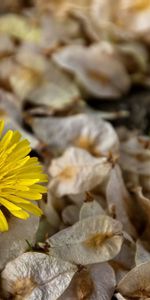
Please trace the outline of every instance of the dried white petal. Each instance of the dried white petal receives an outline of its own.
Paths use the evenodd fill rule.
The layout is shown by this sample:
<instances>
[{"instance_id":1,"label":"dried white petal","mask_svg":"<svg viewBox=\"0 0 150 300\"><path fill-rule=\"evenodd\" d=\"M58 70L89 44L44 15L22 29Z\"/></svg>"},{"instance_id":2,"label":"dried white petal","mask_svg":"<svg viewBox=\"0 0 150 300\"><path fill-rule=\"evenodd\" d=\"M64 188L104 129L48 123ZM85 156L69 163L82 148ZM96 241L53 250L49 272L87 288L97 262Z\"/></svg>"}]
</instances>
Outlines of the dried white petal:
<instances>
[{"instance_id":1,"label":"dried white petal","mask_svg":"<svg viewBox=\"0 0 150 300\"><path fill-rule=\"evenodd\" d=\"M77 45L73 45L66 47L53 55L53 58L59 65L75 74L80 82L86 89L89 93L95 96L100 97L120 97L123 93L127 92L130 86L130 80L126 71L114 47L110 43L106 42L102 42L94 45L88 48L83 46Z\"/></svg>"},{"instance_id":2,"label":"dried white petal","mask_svg":"<svg viewBox=\"0 0 150 300\"><path fill-rule=\"evenodd\" d=\"M141 298L149 298L150 292L150 286L149 282L150 274L150 262L146 262L146 263L141 264L132 269L119 283L117 287L117 289L124 297Z\"/></svg>"},{"instance_id":3,"label":"dried white petal","mask_svg":"<svg viewBox=\"0 0 150 300\"><path fill-rule=\"evenodd\" d=\"M67 225L72 225L78 221L79 217L79 207L76 205L69 205L67 206L66 207L62 212L62 216L63 222Z\"/></svg>"},{"instance_id":4,"label":"dried white petal","mask_svg":"<svg viewBox=\"0 0 150 300\"><path fill-rule=\"evenodd\" d=\"M82 208L81 206L79 218L80 220L90 217L92 217L103 214L104 216L105 212L98 202L94 200L92 201L83 203Z\"/></svg>"},{"instance_id":5,"label":"dried white petal","mask_svg":"<svg viewBox=\"0 0 150 300\"><path fill-rule=\"evenodd\" d=\"M149 192L150 190L150 138L147 136L133 136L135 137L130 137L125 142L121 144L121 152L120 163L123 170L126 176L126 180L129 182L130 180L133 185L141 185L144 189L144 190Z\"/></svg>"},{"instance_id":6,"label":"dried white petal","mask_svg":"<svg viewBox=\"0 0 150 300\"><path fill-rule=\"evenodd\" d=\"M55 198L49 191L48 194L47 198L46 203L43 201L40 202L40 206L50 225L51 224L54 228L58 228L58 227L60 223L60 219L58 214L54 207L53 203L54 203L56 199Z\"/></svg>"},{"instance_id":7,"label":"dried white petal","mask_svg":"<svg viewBox=\"0 0 150 300\"><path fill-rule=\"evenodd\" d=\"M56 66L52 64L48 64L47 69L40 83L37 88L33 90L29 93L27 98L27 102L33 106L37 105L38 106L45 108L45 114L51 115L52 114L57 112L58 113L66 111L79 104L81 99L79 90L77 86L74 82L75 81L71 80L69 76ZM39 124L39 129L37 130L41 130ZM46 131L49 129L46 127L47 130L43 129ZM34 122L33 125L34 127Z\"/></svg>"},{"instance_id":8,"label":"dried white petal","mask_svg":"<svg viewBox=\"0 0 150 300\"><path fill-rule=\"evenodd\" d=\"M6 295L10 295L14 297L18 295L20 296L20 299L41 300L56 300L64 291L68 286L71 280L77 269L75 266L67 262L65 262L55 257L40 253L29 252L20 256L16 259L8 263L2 273L2 286L4 291Z\"/></svg>"},{"instance_id":9,"label":"dried white petal","mask_svg":"<svg viewBox=\"0 0 150 300\"><path fill-rule=\"evenodd\" d=\"M73 194L78 194L90 190L101 183L108 175L112 167L112 165L106 157L99 158L95 158L86 151L78 148L70 147L65 152L62 156L56 159L53 159L49 169L49 172L52 178L50 182L50 189L56 196L60 197L64 195Z\"/></svg>"},{"instance_id":10,"label":"dried white petal","mask_svg":"<svg viewBox=\"0 0 150 300\"><path fill-rule=\"evenodd\" d=\"M128 234L124 232L124 239L121 250L111 263L115 271L117 283L118 282L127 274L127 272L135 266L135 254L136 248L135 243L132 239Z\"/></svg>"},{"instance_id":11,"label":"dried white petal","mask_svg":"<svg viewBox=\"0 0 150 300\"><path fill-rule=\"evenodd\" d=\"M119 143L118 138L111 124L101 119L98 113L96 114L80 114L72 116L66 117L60 117L42 118L34 117L32 123L32 127L37 137L45 143L49 145L53 151L64 151L68 147L73 145L87 150L93 155L98 156L102 154L106 154L110 152L114 153L118 153ZM55 106L57 102L54 101Z\"/></svg>"},{"instance_id":12,"label":"dried white petal","mask_svg":"<svg viewBox=\"0 0 150 300\"><path fill-rule=\"evenodd\" d=\"M143 241L137 240L136 245L136 252L135 259L136 265L139 265L146 262L150 262L150 252L144 247L144 243L141 242Z\"/></svg>"},{"instance_id":13,"label":"dried white petal","mask_svg":"<svg viewBox=\"0 0 150 300\"><path fill-rule=\"evenodd\" d=\"M106 196L108 205L113 205L114 207L115 215L118 220L123 224L124 228L124 230L128 232L131 236L135 236L136 234L134 229L130 221L128 213L129 213L131 200L130 196L125 186L122 176L121 171L118 165L116 165L111 171L108 183L106 189Z\"/></svg>"},{"instance_id":14,"label":"dried white petal","mask_svg":"<svg viewBox=\"0 0 150 300\"><path fill-rule=\"evenodd\" d=\"M118 222L107 216L99 216L89 217L78 222L72 226L59 232L47 240L51 247L50 251L52 251L63 259L76 263L76 264L87 265L87 264L101 262L109 260L116 256L120 251L123 239L122 238L122 225Z\"/></svg>"},{"instance_id":15,"label":"dried white petal","mask_svg":"<svg viewBox=\"0 0 150 300\"><path fill-rule=\"evenodd\" d=\"M69 287L59 299L60 300L74 300L79 299L100 300L110 300L113 296L116 284L115 275L113 270L109 265L108 263L100 263L98 264L93 264L89 266L88 266L76 274L73 279Z\"/></svg>"},{"instance_id":16,"label":"dried white petal","mask_svg":"<svg viewBox=\"0 0 150 300\"><path fill-rule=\"evenodd\" d=\"M137 187L132 190L132 197L133 205L132 209L133 221L135 223L135 227L136 227L139 234L140 235L142 235L142 238L148 240L149 240L150 236L150 222L149 218L150 212L150 199L147 197L143 195L142 189L141 187Z\"/></svg>"}]
</instances>

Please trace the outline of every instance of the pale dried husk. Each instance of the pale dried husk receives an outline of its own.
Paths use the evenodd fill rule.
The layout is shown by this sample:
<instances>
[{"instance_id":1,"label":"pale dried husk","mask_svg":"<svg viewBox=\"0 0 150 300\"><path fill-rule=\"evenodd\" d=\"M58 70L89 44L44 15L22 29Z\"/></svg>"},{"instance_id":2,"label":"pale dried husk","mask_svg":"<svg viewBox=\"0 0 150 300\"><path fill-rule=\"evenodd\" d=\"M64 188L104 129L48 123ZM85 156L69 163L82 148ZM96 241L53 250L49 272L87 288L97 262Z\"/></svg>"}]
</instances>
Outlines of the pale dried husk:
<instances>
[{"instance_id":1,"label":"pale dried husk","mask_svg":"<svg viewBox=\"0 0 150 300\"><path fill-rule=\"evenodd\" d=\"M8 56L13 54L14 53L16 49L14 44L12 40L6 35L2 35L2 37L0 34L0 59L1 59Z\"/></svg>"},{"instance_id":2,"label":"pale dried husk","mask_svg":"<svg viewBox=\"0 0 150 300\"><path fill-rule=\"evenodd\" d=\"M125 178L130 185L133 184L131 185L138 186L136 185L142 186L145 192L149 192L150 190L150 149L149 144L150 146L150 140L148 136L135 136L128 139L128 140L121 144L121 154L120 161L121 167L123 170L125 174Z\"/></svg>"},{"instance_id":3,"label":"pale dried husk","mask_svg":"<svg viewBox=\"0 0 150 300\"><path fill-rule=\"evenodd\" d=\"M131 237L125 232L122 234L124 235L124 239L121 250L118 255L114 258L114 260L110 262L110 264L113 268L115 272L116 276L116 279L117 283L120 282L121 279L135 266L135 257L136 247L135 243Z\"/></svg>"},{"instance_id":4,"label":"pale dried husk","mask_svg":"<svg viewBox=\"0 0 150 300\"><path fill-rule=\"evenodd\" d=\"M60 117L42 118L35 117L32 121L32 127L37 137L43 142L49 145L54 153L58 152L62 152L70 146L75 146L86 150L95 156L99 156L108 154L109 152L113 153L117 155L119 150L119 143L118 138L112 126L107 122L100 118L99 113L95 114L79 114L71 116L65 117ZM55 100L54 103L55 106Z\"/></svg>"},{"instance_id":5,"label":"pale dried husk","mask_svg":"<svg viewBox=\"0 0 150 300\"><path fill-rule=\"evenodd\" d=\"M150 210L150 198L143 195L142 188L140 187L136 187L130 191L133 193L131 193L133 205L132 207L131 214L133 215L132 218L134 224L139 234L143 240L149 240L150 236L150 222L149 218Z\"/></svg>"},{"instance_id":6,"label":"pale dried husk","mask_svg":"<svg viewBox=\"0 0 150 300\"><path fill-rule=\"evenodd\" d=\"M87 151L73 147L71 147L66 150L62 156L56 159L53 159L49 168L49 173L51 177L49 187L52 192L58 197L71 194L79 194L90 190L101 183L106 179L109 174L112 167L111 163L107 157L96 158L90 155Z\"/></svg>"},{"instance_id":7,"label":"pale dried husk","mask_svg":"<svg viewBox=\"0 0 150 300\"><path fill-rule=\"evenodd\" d=\"M124 230L130 234L131 236L136 237L136 232L130 220L131 214L131 210L133 203L128 191L127 190L125 184L123 180L121 170L120 168L117 164L111 171L108 182L106 188L106 197L108 206L113 208L114 210L115 218L120 221L123 225Z\"/></svg>"},{"instance_id":8,"label":"pale dried husk","mask_svg":"<svg viewBox=\"0 0 150 300\"><path fill-rule=\"evenodd\" d=\"M45 53L51 55L53 51L57 49L62 43L69 44L73 42L74 43L79 41L83 42L82 41L82 39L80 40L81 36L80 29L80 24L75 20L69 16L70 17L64 18L58 18L55 16L51 14L46 14L48 15L44 15L41 19L42 31L42 36L41 45L44 50Z\"/></svg>"},{"instance_id":9,"label":"pale dried husk","mask_svg":"<svg viewBox=\"0 0 150 300\"><path fill-rule=\"evenodd\" d=\"M33 106L32 111L31 109L31 114L36 114L36 107L34 109L34 106L43 110L44 115L48 115L59 114L77 109L78 105L82 107L83 103L81 100L80 92L77 86L71 78L65 73L52 63L47 63L47 68L38 87L30 92L27 97L25 104L27 103ZM33 123L33 129L34 127L34 118L31 124ZM41 140L43 138L40 136ZM59 86L58 84L59 81ZM44 130L45 132L45 127Z\"/></svg>"},{"instance_id":10,"label":"pale dried husk","mask_svg":"<svg viewBox=\"0 0 150 300\"><path fill-rule=\"evenodd\" d=\"M83 203L80 210L79 219L80 220L90 217L93 217L99 215L103 215L107 214L105 212L98 202L94 200L91 201Z\"/></svg>"},{"instance_id":11,"label":"pale dried husk","mask_svg":"<svg viewBox=\"0 0 150 300\"><path fill-rule=\"evenodd\" d=\"M147 247L144 247L148 245L144 245L144 244L141 240L137 240L136 244L136 248L135 261L136 265L139 265L143 263L150 262L150 252L145 248Z\"/></svg>"},{"instance_id":12,"label":"pale dried husk","mask_svg":"<svg viewBox=\"0 0 150 300\"><path fill-rule=\"evenodd\" d=\"M49 256L45 254L39 253L28 252L20 256L16 259L8 263L2 273L2 284L3 290L5 295L11 296L15 299L25 299L36 300L34 299L43 300L56 300L64 291L68 286L71 280L77 269L74 265L70 264L52 256Z\"/></svg>"},{"instance_id":13,"label":"pale dried husk","mask_svg":"<svg viewBox=\"0 0 150 300\"><path fill-rule=\"evenodd\" d=\"M8 123L9 123L9 118L11 123L12 121L14 124L21 123L22 119L21 114L21 108L19 100L16 96L9 92L7 92L3 89L0 89L0 116L5 119L5 122Z\"/></svg>"},{"instance_id":14,"label":"pale dried husk","mask_svg":"<svg viewBox=\"0 0 150 300\"><path fill-rule=\"evenodd\" d=\"M34 70L33 70L30 68L22 66L23 65L16 64L16 66L12 73L10 75L9 79L10 85L14 93L23 101L24 98L27 97L28 94L40 84L41 80L41 74L40 74Z\"/></svg>"},{"instance_id":15,"label":"pale dried husk","mask_svg":"<svg viewBox=\"0 0 150 300\"><path fill-rule=\"evenodd\" d=\"M77 264L86 265L88 264L102 262L110 260L118 254L121 248L123 239L122 238L122 226L120 222L116 221L109 217L104 215L98 215L100 216L89 217L82 220L78 222L72 226L59 232L46 241L50 244L50 252L54 253L63 259Z\"/></svg>"},{"instance_id":16,"label":"pale dried husk","mask_svg":"<svg viewBox=\"0 0 150 300\"><path fill-rule=\"evenodd\" d=\"M63 209L62 214L62 219L64 223L64 224L69 226L72 225L78 221L79 217L79 210L80 210L79 206L72 204L67 206Z\"/></svg>"},{"instance_id":17,"label":"pale dried husk","mask_svg":"<svg viewBox=\"0 0 150 300\"><path fill-rule=\"evenodd\" d=\"M69 287L59 299L60 300L76 300L88 298L90 300L109 300L112 298L115 288L116 283L115 276L115 275L112 268L110 267L108 263L101 263L99 264L93 264L90 266L88 266L76 274L73 279Z\"/></svg>"},{"instance_id":18,"label":"pale dried husk","mask_svg":"<svg viewBox=\"0 0 150 300\"><path fill-rule=\"evenodd\" d=\"M119 283L117 287L117 290L125 297L139 298L149 298L150 294L150 286L149 282L150 274L150 262L146 262L146 263L141 264L132 269Z\"/></svg>"},{"instance_id":19,"label":"pale dried husk","mask_svg":"<svg viewBox=\"0 0 150 300\"><path fill-rule=\"evenodd\" d=\"M78 45L73 45L66 47L58 52L54 53L53 58L56 63L65 69L76 75L78 80L87 91L88 93L98 97L117 98L128 91L130 86L130 80L122 62L117 54L115 49L110 43L106 42L101 42L101 43L86 47Z\"/></svg>"},{"instance_id":20,"label":"pale dried husk","mask_svg":"<svg viewBox=\"0 0 150 300\"><path fill-rule=\"evenodd\" d=\"M58 200L52 195L49 191L48 194L48 195L45 203L44 199L43 201L40 201L40 207L42 210L44 214L45 215L48 222L52 227L57 228L59 227L60 223L60 219L58 214L54 206L54 202Z\"/></svg>"}]
</instances>

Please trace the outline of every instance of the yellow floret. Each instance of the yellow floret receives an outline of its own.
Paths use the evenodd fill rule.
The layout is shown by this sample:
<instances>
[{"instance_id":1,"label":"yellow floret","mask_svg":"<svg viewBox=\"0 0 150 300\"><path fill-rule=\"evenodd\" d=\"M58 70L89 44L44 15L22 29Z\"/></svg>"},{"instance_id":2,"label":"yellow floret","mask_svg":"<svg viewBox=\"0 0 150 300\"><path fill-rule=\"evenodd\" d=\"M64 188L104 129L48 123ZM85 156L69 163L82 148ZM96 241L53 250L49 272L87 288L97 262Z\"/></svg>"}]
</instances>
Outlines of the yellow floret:
<instances>
[{"instance_id":1,"label":"yellow floret","mask_svg":"<svg viewBox=\"0 0 150 300\"><path fill-rule=\"evenodd\" d=\"M29 154L31 150L29 142L21 139L21 134L17 131L10 130L0 139L0 207L5 207L10 213L16 217L23 219L27 219L30 215L29 213L39 216L42 214L41 209L30 201L36 201L42 199L42 193L46 193L47 189L39 183L47 182L47 175L43 174L42 167L39 163L37 158L31 158ZM0 232L8 230L8 224L5 216L0 208ZM0 120L0 137L2 134L4 126L4 122Z\"/></svg>"}]
</instances>

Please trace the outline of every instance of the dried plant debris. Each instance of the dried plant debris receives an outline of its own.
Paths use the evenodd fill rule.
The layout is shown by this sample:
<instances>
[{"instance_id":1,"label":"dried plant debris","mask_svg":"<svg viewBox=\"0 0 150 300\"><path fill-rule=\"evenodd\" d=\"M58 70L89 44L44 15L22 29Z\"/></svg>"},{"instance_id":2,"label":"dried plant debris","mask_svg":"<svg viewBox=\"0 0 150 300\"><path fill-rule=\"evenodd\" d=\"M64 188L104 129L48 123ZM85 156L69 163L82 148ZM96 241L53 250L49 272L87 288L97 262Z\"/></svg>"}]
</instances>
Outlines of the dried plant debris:
<instances>
[{"instance_id":1,"label":"dried plant debris","mask_svg":"<svg viewBox=\"0 0 150 300\"><path fill-rule=\"evenodd\" d=\"M58 158L53 159L49 169L49 173L51 177L49 188L58 197L71 194L78 194L92 189L104 181L108 176L112 168L112 164L107 157L96 158L91 155L85 150L74 147L70 147L65 151L63 155Z\"/></svg>"},{"instance_id":2,"label":"dried plant debris","mask_svg":"<svg viewBox=\"0 0 150 300\"><path fill-rule=\"evenodd\" d=\"M63 151L70 146L74 146L85 149L89 152L94 156L99 156L107 154L110 152L117 155L119 150L119 141L114 129L113 128L110 123L107 122L100 118L99 114L92 113L90 114L79 114L71 116L65 117L60 117L42 118L34 117L31 122L32 128L39 139L46 144L48 144L55 153L59 151Z\"/></svg>"},{"instance_id":3,"label":"dried plant debris","mask_svg":"<svg viewBox=\"0 0 150 300\"><path fill-rule=\"evenodd\" d=\"M139 265L143 263L148 262L150 261L150 252L148 250L148 246L150 246L146 244L148 243L144 243L140 240L137 240L136 245L136 252L135 259L136 265Z\"/></svg>"},{"instance_id":4,"label":"dried plant debris","mask_svg":"<svg viewBox=\"0 0 150 300\"><path fill-rule=\"evenodd\" d=\"M92 45L89 49L83 46L77 45L69 46L57 52L52 56L56 63L76 75L77 78L84 88L92 95L98 97L117 98L129 90L130 84L130 80L126 71L119 57L110 43L103 42L95 45Z\"/></svg>"},{"instance_id":5,"label":"dried plant debris","mask_svg":"<svg viewBox=\"0 0 150 300\"><path fill-rule=\"evenodd\" d=\"M64 291L68 286L71 280L77 269L75 266L67 262L65 262L55 257L40 253L34 253L30 252L22 255L18 257L18 258L7 264L5 268L2 273L2 286L7 296L11 296L15 299L38 299L53 300L57 299Z\"/></svg>"},{"instance_id":6,"label":"dried plant debris","mask_svg":"<svg viewBox=\"0 0 150 300\"><path fill-rule=\"evenodd\" d=\"M117 287L117 290L125 297L134 299L135 298L149 298L150 289L149 287L150 267L150 262L146 262L137 266L130 271L119 283Z\"/></svg>"},{"instance_id":7,"label":"dried plant debris","mask_svg":"<svg viewBox=\"0 0 150 300\"><path fill-rule=\"evenodd\" d=\"M143 187L144 191L149 192L150 190L150 138L147 136L135 136L128 139L124 142L121 145L121 152L120 163L122 168L125 173L125 177L130 184L134 185L139 185Z\"/></svg>"},{"instance_id":8,"label":"dried plant debris","mask_svg":"<svg viewBox=\"0 0 150 300\"><path fill-rule=\"evenodd\" d=\"M88 217L76 223L71 227L63 230L58 233L50 238L48 242L50 246L50 252L54 253L60 256L61 258L77 264L85 265L98 262L102 262L110 260L118 254L121 248L122 243L123 239L122 232L122 227L121 223L107 216L103 215L98 215L93 217Z\"/></svg>"},{"instance_id":9,"label":"dried plant debris","mask_svg":"<svg viewBox=\"0 0 150 300\"><path fill-rule=\"evenodd\" d=\"M75 275L69 287L59 299L60 300L74 300L78 299L79 300L81 299L98 300L106 299L107 300L111 299L115 289L116 284L115 275L113 270L109 265L108 263L100 263L98 264L93 264L85 267Z\"/></svg>"},{"instance_id":10,"label":"dried plant debris","mask_svg":"<svg viewBox=\"0 0 150 300\"><path fill-rule=\"evenodd\" d=\"M124 183L122 176L121 171L118 165L116 165L111 171L109 179L107 184L106 191L106 195L108 206L110 209L112 208L114 212L115 218L121 222L122 222L125 231L129 233L132 236L136 236L136 233L134 228L132 224L131 223L129 216L129 212L131 209L132 205L132 201L129 193Z\"/></svg>"},{"instance_id":11,"label":"dried plant debris","mask_svg":"<svg viewBox=\"0 0 150 300\"><path fill-rule=\"evenodd\" d=\"M83 204L80 210L79 219L81 220L89 217L93 217L101 214L104 215L105 215L105 212L98 202L93 199L92 200L88 202L88 201L84 203Z\"/></svg>"}]
</instances>

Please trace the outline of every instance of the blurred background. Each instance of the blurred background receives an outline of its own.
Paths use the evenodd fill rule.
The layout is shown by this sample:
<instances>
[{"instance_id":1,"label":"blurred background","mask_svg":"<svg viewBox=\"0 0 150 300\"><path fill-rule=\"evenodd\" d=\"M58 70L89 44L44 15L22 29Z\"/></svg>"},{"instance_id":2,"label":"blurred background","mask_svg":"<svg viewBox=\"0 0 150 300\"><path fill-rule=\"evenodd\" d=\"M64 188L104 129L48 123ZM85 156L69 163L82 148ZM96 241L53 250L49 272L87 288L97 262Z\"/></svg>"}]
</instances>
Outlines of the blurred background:
<instances>
[{"instance_id":1,"label":"blurred background","mask_svg":"<svg viewBox=\"0 0 150 300\"><path fill-rule=\"evenodd\" d=\"M150 130L150 24L150 0L44 0L6 0L0 2L0 116L5 119L9 127L20 127L30 134L34 133L34 118L38 116L42 118L52 116L66 116L90 110L99 110L101 116L110 121L116 126L123 125L129 128L138 130L143 133L149 134ZM30 140L34 149L36 141L32 135Z\"/></svg>"}]
</instances>

